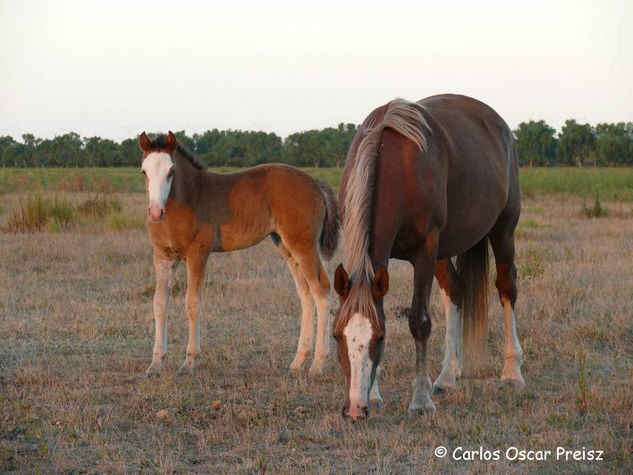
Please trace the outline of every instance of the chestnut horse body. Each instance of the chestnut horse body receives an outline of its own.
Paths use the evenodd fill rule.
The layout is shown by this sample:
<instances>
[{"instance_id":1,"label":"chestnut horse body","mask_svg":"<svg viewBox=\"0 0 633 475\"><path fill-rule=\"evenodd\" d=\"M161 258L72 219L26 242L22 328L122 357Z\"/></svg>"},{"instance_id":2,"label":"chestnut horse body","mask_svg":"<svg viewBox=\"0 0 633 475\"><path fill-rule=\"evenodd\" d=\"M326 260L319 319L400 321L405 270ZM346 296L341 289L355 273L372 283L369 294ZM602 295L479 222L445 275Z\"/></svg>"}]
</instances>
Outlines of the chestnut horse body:
<instances>
[{"instance_id":1,"label":"chestnut horse body","mask_svg":"<svg viewBox=\"0 0 633 475\"><path fill-rule=\"evenodd\" d=\"M389 284L387 267L390 257L409 261L414 267L414 294L408 318L416 349L416 366L412 398L408 411L410 415L435 412L430 393L453 389L462 371L462 361L472 361L484 348L487 329L488 241L493 249L497 272L496 284L505 314L506 326L505 363L501 380L522 384L522 351L516 334L514 311L516 295L514 256L514 230L520 214L520 196L515 141L509 128L497 113L481 102L464 96L440 94L415 103L398 99L374 110L362 124L349 150L339 195L339 203L345 246L345 267L339 266L335 274L335 289L342 299L333 330L346 383L343 415L354 419L367 417L370 406L381 407L382 400L378 392L378 379L386 329L382 302ZM432 387L427 368L427 341L430 333L429 298L434 274L438 281L447 321L444 360L441 372Z\"/></svg>"},{"instance_id":2,"label":"chestnut horse body","mask_svg":"<svg viewBox=\"0 0 633 475\"><path fill-rule=\"evenodd\" d=\"M151 140L143 133L140 138L143 160L142 171L145 175L149 201L147 227L154 247L154 263L156 274L156 287L154 296L155 338L152 363L147 370L147 375L160 374L167 351L166 323L169 295L177 265L182 260L186 261L187 271L186 311L189 325L189 338L185 360L179 372L191 371L200 350L199 311L207 261L211 252L233 251L250 247L271 236L288 265L293 276L301 302L302 316L298 349L290 369L298 370L311 351L314 304L318 315L315 353L310 373L320 374L329 351L329 281L322 264L318 247L326 258L330 258L336 247L338 238L338 216L334 195L328 187L299 170L285 165L263 165L235 174L216 174L205 171L190 153L178 144L175 136L170 132L168 136L160 136Z\"/></svg>"}]
</instances>

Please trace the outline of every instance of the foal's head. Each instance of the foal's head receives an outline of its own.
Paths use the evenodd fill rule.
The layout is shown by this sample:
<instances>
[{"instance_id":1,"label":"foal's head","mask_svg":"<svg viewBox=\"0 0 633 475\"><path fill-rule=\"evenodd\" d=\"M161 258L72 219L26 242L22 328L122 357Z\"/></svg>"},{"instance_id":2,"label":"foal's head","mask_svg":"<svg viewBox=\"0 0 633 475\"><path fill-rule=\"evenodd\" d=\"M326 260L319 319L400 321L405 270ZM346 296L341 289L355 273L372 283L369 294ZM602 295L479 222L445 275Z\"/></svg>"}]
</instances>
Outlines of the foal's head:
<instances>
[{"instance_id":1,"label":"foal's head","mask_svg":"<svg viewBox=\"0 0 633 475\"><path fill-rule=\"evenodd\" d=\"M175 167L175 162L173 154L178 145L175 135L170 131L161 147L155 147L144 131L140 136L139 141L140 147L143 151L142 170L146 180L146 187L149 200L148 215L152 220L156 221L161 220L164 214L166 202L172 185Z\"/></svg>"},{"instance_id":2,"label":"foal's head","mask_svg":"<svg viewBox=\"0 0 633 475\"><path fill-rule=\"evenodd\" d=\"M369 415L369 395L384 348L385 322L382 298L388 290L389 280L386 268L381 265L370 283L352 282L341 264L335 271L334 287L340 298L340 305L333 324L333 336L337 342L338 356L345 380L345 398L342 412L343 418L364 419Z\"/></svg>"}]
</instances>

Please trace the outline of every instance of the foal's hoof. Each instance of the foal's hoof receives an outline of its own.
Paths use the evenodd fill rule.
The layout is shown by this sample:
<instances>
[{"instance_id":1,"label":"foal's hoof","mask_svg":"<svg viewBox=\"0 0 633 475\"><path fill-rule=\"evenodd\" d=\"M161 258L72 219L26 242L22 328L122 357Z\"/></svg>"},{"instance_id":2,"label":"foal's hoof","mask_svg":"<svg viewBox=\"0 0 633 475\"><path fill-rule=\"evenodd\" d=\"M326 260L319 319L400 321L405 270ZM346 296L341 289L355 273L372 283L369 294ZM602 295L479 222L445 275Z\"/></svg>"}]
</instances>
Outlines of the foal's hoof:
<instances>
[{"instance_id":1,"label":"foal's hoof","mask_svg":"<svg viewBox=\"0 0 633 475\"><path fill-rule=\"evenodd\" d=\"M178 371L176 375L179 377L187 376L192 374L194 370L195 364L194 360L186 360L181 366Z\"/></svg>"},{"instance_id":2,"label":"foal's hoof","mask_svg":"<svg viewBox=\"0 0 633 475\"><path fill-rule=\"evenodd\" d=\"M314 377L319 377L323 375L324 374L323 365L315 365L313 364L310 368L308 372L309 376Z\"/></svg>"},{"instance_id":3,"label":"foal's hoof","mask_svg":"<svg viewBox=\"0 0 633 475\"><path fill-rule=\"evenodd\" d=\"M147 369L145 373L145 377L149 379L156 378L160 376L161 372L161 365L155 364L157 363L152 363Z\"/></svg>"},{"instance_id":4,"label":"foal's hoof","mask_svg":"<svg viewBox=\"0 0 633 475\"><path fill-rule=\"evenodd\" d=\"M525 388L525 384L524 380L521 376L518 378L503 378L499 381L498 386L501 389L505 387L511 387L517 390L521 390Z\"/></svg>"}]
</instances>

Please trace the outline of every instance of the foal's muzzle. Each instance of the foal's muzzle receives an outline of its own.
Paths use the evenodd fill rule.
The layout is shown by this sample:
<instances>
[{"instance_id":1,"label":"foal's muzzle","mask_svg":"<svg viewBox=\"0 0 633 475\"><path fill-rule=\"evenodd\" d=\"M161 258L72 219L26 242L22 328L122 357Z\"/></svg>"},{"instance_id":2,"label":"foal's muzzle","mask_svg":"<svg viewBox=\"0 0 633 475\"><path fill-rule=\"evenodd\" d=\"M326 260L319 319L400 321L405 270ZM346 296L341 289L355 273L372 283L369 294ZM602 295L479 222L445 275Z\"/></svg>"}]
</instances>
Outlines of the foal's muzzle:
<instances>
[{"instance_id":1,"label":"foal's muzzle","mask_svg":"<svg viewBox=\"0 0 633 475\"><path fill-rule=\"evenodd\" d=\"M150 206L148 209L148 216L154 221L158 221L162 219L164 215L164 208L157 206Z\"/></svg>"}]
</instances>

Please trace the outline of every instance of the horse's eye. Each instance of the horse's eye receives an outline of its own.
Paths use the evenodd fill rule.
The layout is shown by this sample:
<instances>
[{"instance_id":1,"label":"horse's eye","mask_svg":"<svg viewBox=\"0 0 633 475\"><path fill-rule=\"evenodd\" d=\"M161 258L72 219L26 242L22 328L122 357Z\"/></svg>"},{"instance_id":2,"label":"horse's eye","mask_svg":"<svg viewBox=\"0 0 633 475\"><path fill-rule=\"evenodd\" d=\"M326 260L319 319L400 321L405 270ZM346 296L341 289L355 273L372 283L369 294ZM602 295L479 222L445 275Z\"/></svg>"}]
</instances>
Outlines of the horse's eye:
<instances>
[{"instance_id":1,"label":"horse's eye","mask_svg":"<svg viewBox=\"0 0 633 475\"><path fill-rule=\"evenodd\" d=\"M146 175L145 169L144 171L143 168L140 172L141 174Z\"/></svg>"},{"instance_id":2,"label":"horse's eye","mask_svg":"<svg viewBox=\"0 0 633 475\"><path fill-rule=\"evenodd\" d=\"M381 343L383 342L385 337L383 336L382 336L377 339L377 343Z\"/></svg>"},{"instance_id":3,"label":"horse's eye","mask_svg":"<svg viewBox=\"0 0 633 475\"><path fill-rule=\"evenodd\" d=\"M335 334L331 335L333 336L334 340L338 342L340 338L339 337L339 336Z\"/></svg>"},{"instance_id":4,"label":"horse's eye","mask_svg":"<svg viewBox=\"0 0 633 475\"><path fill-rule=\"evenodd\" d=\"M174 173L174 169L173 167L168 171L167 178L169 178L173 177Z\"/></svg>"}]
</instances>

